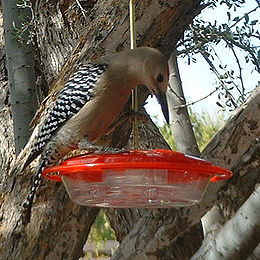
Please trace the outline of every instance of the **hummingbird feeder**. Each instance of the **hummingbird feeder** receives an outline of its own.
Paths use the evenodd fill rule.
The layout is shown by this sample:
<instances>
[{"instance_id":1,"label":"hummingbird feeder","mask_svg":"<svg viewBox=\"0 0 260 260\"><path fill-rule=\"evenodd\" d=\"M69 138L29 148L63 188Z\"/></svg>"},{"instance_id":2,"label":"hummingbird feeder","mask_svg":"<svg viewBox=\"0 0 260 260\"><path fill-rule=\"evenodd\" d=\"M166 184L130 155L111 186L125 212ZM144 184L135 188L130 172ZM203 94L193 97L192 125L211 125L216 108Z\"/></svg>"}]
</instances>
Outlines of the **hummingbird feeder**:
<instances>
[{"instance_id":1,"label":"hummingbird feeder","mask_svg":"<svg viewBox=\"0 0 260 260\"><path fill-rule=\"evenodd\" d=\"M230 178L233 173L223 168L215 166L204 160L185 155L181 153L169 150L156 149L158 150L134 150L111 154L92 154L76 156L66 160L60 165L45 169L42 176L51 180L63 182L70 197L74 202L82 205L119 208L124 207L146 208L151 207L156 208L185 206L193 204L200 200L209 182L213 182Z\"/></svg>"}]
</instances>

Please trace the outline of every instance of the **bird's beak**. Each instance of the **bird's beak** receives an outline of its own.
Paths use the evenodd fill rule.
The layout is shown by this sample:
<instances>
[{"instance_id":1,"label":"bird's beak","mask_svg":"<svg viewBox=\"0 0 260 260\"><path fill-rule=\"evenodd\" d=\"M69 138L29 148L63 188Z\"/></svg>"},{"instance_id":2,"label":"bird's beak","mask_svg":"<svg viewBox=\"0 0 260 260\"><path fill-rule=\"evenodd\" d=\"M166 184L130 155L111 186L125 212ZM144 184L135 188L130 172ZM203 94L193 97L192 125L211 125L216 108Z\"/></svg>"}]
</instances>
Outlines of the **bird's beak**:
<instances>
[{"instance_id":1,"label":"bird's beak","mask_svg":"<svg viewBox=\"0 0 260 260\"><path fill-rule=\"evenodd\" d=\"M169 123L169 112L167 99L166 94L163 93L159 90L161 89L158 89L158 93L155 94L156 97L158 101L161 106L162 111L164 116L167 123L168 125Z\"/></svg>"}]
</instances>

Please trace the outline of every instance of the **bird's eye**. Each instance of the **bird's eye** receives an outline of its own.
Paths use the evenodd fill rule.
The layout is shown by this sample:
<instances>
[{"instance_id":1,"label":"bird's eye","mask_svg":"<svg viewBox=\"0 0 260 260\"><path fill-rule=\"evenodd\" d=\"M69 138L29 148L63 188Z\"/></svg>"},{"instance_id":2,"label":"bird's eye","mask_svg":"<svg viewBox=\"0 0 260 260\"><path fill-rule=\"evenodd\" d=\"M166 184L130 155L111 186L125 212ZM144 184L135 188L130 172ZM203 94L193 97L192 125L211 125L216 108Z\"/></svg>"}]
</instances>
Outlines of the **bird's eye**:
<instances>
[{"instance_id":1,"label":"bird's eye","mask_svg":"<svg viewBox=\"0 0 260 260\"><path fill-rule=\"evenodd\" d=\"M164 81L164 77L160 72L157 77L157 82L161 82L160 83Z\"/></svg>"}]
</instances>

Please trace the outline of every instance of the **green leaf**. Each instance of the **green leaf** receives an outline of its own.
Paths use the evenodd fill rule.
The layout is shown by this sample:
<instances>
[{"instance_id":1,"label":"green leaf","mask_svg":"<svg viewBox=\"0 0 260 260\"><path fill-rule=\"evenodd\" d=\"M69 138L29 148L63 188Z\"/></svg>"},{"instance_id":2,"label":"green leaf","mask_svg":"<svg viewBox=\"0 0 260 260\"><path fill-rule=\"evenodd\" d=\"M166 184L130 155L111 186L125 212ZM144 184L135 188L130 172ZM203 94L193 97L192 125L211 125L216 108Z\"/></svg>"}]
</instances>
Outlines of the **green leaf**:
<instances>
[{"instance_id":1,"label":"green leaf","mask_svg":"<svg viewBox=\"0 0 260 260\"><path fill-rule=\"evenodd\" d=\"M217 101L216 104L217 105L222 108L224 108L224 106Z\"/></svg>"},{"instance_id":2,"label":"green leaf","mask_svg":"<svg viewBox=\"0 0 260 260\"><path fill-rule=\"evenodd\" d=\"M256 25L258 22L258 20L253 20L253 22L252 20L250 24L252 25Z\"/></svg>"},{"instance_id":3,"label":"green leaf","mask_svg":"<svg viewBox=\"0 0 260 260\"><path fill-rule=\"evenodd\" d=\"M231 15L229 11L227 12L228 20L229 22L231 18Z\"/></svg>"}]
</instances>

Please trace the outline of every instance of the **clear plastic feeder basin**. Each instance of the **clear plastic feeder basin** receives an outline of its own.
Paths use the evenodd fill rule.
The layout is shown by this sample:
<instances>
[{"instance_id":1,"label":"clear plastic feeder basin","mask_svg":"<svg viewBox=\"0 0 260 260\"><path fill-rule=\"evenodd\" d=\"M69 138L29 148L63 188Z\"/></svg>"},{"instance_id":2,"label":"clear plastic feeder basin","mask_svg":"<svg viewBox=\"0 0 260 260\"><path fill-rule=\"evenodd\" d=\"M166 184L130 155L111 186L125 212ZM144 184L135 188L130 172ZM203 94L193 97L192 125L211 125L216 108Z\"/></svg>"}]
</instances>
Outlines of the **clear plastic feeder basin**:
<instances>
[{"instance_id":1,"label":"clear plastic feeder basin","mask_svg":"<svg viewBox=\"0 0 260 260\"><path fill-rule=\"evenodd\" d=\"M133 207L138 208L144 207L149 208L153 207L157 208L187 206L198 202L202 197L209 182L227 179L231 177L232 173L228 170L213 165L207 161L185 155L174 151L157 149L159 150L136 150L113 154L90 154L73 157L63 162L61 165L45 169L42 175L46 178L57 181L63 182L70 197L74 202L82 205L106 207L125 208Z\"/></svg>"}]
</instances>

